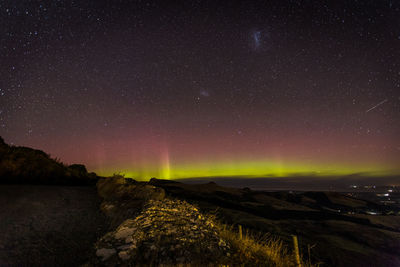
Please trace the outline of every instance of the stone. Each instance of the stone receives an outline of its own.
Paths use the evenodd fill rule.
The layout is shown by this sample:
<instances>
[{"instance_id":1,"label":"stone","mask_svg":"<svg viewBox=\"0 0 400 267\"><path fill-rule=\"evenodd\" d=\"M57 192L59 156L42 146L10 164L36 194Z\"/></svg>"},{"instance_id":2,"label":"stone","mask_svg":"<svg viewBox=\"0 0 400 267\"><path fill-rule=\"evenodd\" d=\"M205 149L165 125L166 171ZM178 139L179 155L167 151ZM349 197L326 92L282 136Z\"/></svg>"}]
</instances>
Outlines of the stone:
<instances>
[{"instance_id":1,"label":"stone","mask_svg":"<svg viewBox=\"0 0 400 267\"><path fill-rule=\"evenodd\" d=\"M134 228L122 227L119 229L118 229L115 235L115 238L118 239L125 239L132 235L135 231L135 229Z\"/></svg>"},{"instance_id":2,"label":"stone","mask_svg":"<svg viewBox=\"0 0 400 267\"><path fill-rule=\"evenodd\" d=\"M128 251L122 251L118 253L119 258L120 258L124 261L128 260L131 257Z\"/></svg>"},{"instance_id":3,"label":"stone","mask_svg":"<svg viewBox=\"0 0 400 267\"><path fill-rule=\"evenodd\" d=\"M101 248L96 251L96 254L97 256L102 258L102 261L104 261L108 259L115 254L116 254L116 250L114 248L108 249L110 248Z\"/></svg>"},{"instance_id":4,"label":"stone","mask_svg":"<svg viewBox=\"0 0 400 267\"><path fill-rule=\"evenodd\" d=\"M214 224L213 220L202 214L192 205L184 201L166 198L159 200L157 196L161 196L156 188L143 186L140 182L135 185L127 184L118 181L117 185L110 184L106 186L116 186L121 194L111 201L115 206L112 216L119 215L118 211L126 212L130 202L149 197L138 212L129 214L124 212L127 217L120 216L121 220L115 226L114 230L103 236L97 243L97 247L115 248L113 249L99 249L96 254L104 261L114 255L109 262L104 263L114 267L114 263L120 266L141 265L145 266L151 263L168 266L181 263L188 263L193 261L206 262L203 255L207 254L214 263L222 257L226 257L229 247L225 240L221 239ZM154 196L142 196L146 192L154 192ZM122 201L117 200L122 196Z\"/></svg>"},{"instance_id":5,"label":"stone","mask_svg":"<svg viewBox=\"0 0 400 267\"><path fill-rule=\"evenodd\" d=\"M134 240L132 235L129 236L125 239L125 243L133 243Z\"/></svg>"},{"instance_id":6,"label":"stone","mask_svg":"<svg viewBox=\"0 0 400 267\"><path fill-rule=\"evenodd\" d=\"M119 250L127 250L131 248L131 246L129 245L121 245L123 246L119 246L118 249Z\"/></svg>"},{"instance_id":7,"label":"stone","mask_svg":"<svg viewBox=\"0 0 400 267\"><path fill-rule=\"evenodd\" d=\"M115 206L112 204L106 204L102 207L107 211L108 211L114 208Z\"/></svg>"}]
</instances>

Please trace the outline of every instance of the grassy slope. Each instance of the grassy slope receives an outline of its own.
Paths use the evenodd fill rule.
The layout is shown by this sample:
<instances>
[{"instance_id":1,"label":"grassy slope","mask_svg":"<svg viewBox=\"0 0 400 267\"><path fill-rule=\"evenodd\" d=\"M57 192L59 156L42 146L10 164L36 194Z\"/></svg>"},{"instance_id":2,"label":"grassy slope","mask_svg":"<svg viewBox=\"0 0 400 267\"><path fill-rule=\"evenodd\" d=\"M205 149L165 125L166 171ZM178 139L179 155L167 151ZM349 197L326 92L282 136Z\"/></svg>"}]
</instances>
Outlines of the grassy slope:
<instances>
[{"instance_id":1,"label":"grassy slope","mask_svg":"<svg viewBox=\"0 0 400 267\"><path fill-rule=\"evenodd\" d=\"M322 261L327 266L365 266L365 264L372 264L372 266L395 266L400 264L400 257L398 256L400 235L398 228L392 227L398 224L386 222L386 226L375 223L376 219L370 220L371 216L347 215L340 214L333 211L339 209L347 209L367 207L376 208L373 203L358 200L335 193L321 193L316 192L301 194L255 192L249 190L225 188L212 183L201 185L190 185L164 181L154 180L151 183L164 188L169 195L184 199L192 203L197 203L202 210L209 212L217 209L216 214L219 219L229 224L240 224L245 228L259 232L270 233L281 238L291 247L291 234L299 236L302 254L307 258L308 250L307 245L314 246L311 253L314 262ZM393 222L400 219L396 216L386 216L385 220Z\"/></svg>"}]
</instances>

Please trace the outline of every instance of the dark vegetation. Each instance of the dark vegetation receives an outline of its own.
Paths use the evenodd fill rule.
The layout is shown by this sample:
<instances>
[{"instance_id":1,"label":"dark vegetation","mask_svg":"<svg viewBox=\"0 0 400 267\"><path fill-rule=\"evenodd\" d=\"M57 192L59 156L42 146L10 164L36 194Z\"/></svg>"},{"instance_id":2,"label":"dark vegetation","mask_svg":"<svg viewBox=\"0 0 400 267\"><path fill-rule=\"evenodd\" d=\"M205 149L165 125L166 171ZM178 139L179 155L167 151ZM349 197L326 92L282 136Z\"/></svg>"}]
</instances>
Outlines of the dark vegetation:
<instances>
[{"instance_id":1,"label":"dark vegetation","mask_svg":"<svg viewBox=\"0 0 400 267\"><path fill-rule=\"evenodd\" d=\"M13 146L7 145L0 136L0 184L24 184L69 185L94 185L97 181L97 177L95 173L88 173L84 165L76 164L68 166L56 159L52 159L49 155L42 151L26 147Z\"/></svg>"}]
</instances>

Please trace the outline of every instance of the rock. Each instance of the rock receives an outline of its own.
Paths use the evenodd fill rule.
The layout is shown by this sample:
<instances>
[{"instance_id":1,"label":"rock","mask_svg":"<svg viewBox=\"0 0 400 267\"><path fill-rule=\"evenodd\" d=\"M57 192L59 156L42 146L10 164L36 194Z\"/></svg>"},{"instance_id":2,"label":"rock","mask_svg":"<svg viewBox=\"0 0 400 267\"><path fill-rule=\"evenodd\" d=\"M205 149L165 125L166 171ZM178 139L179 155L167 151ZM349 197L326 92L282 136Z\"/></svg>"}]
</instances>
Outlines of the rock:
<instances>
[{"instance_id":1,"label":"rock","mask_svg":"<svg viewBox=\"0 0 400 267\"><path fill-rule=\"evenodd\" d=\"M116 254L116 250L112 248L111 249L107 248L101 248L96 251L96 254L97 256L102 258L102 261L105 261L115 254Z\"/></svg>"},{"instance_id":2,"label":"rock","mask_svg":"<svg viewBox=\"0 0 400 267\"><path fill-rule=\"evenodd\" d=\"M133 237L132 236L128 236L125 240L125 243L132 243L133 241Z\"/></svg>"},{"instance_id":3,"label":"rock","mask_svg":"<svg viewBox=\"0 0 400 267\"><path fill-rule=\"evenodd\" d=\"M124 261L125 261L131 258L131 255L126 251L122 251L118 253L119 258L120 258Z\"/></svg>"},{"instance_id":4,"label":"rock","mask_svg":"<svg viewBox=\"0 0 400 267\"><path fill-rule=\"evenodd\" d=\"M122 226L123 227L119 227L119 228L115 234L115 238L118 239L126 239L134 233L136 229L135 228L131 228Z\"/></svg>"},{"instance_id":5,"label":"rock","mask_svg":"<svg viewBox=\"0 0 400 267\"><path fill-rule=\"evenodd\" d=\"M105 204L103 207L104 210L108 211L112 210L115 206L112 204Z\"/></svg>"},{"instance_id":6,"label":"rock","mask_svg":"<svg viewBox=\"0 0 400 267\"><path fill-rule=\"evenodd\" d=\"M121 245L123 246L119 246L118 249L119 250L127 250L131 248L131 245Z\"/></svg>"},{"instance_id":7,"label":"rock","mask_svg":"<svg viewBox=\"0 0 400 267\"><path fill-rule=\"evenodd\" d=\"M118 200L123 202L127 200L135 199L140 200L150 200L148 199L157 200L162 200L165 196L165 191L161 188L150 185L145 183L133 182L129 179L126 179L122 177L116 178L107 178L101 179L97 182L97 186L98 192L101 197L107 201L118 199Z\"/></svg>"},{"instance_id":8,"label":"rock","mask_svg":"<svg viewBox=\"0 0 400 267\"><path fill-rule=\"evenodd\" d=\"M169 265L197 263L199 265L221 262L230 250L226 242L218 234L218 230L212 220L201 214L199 210L185 201L166 199L162 201L154 200L150 200L144 206L143 210L133 218L128 219L124 221L113 231L108 233L100 239L96 245L98 247L114 247L118 251L118 262L113 257L111 265L115 264L123 266L136 265ZM207 258L203 257L207 254Z\"/></svg>"},{"instance_id":9,"label":"rock","mask_svg":"<svg viewBox=\"0 0 400 267\"><path fill-rule=\"evenodd\" d=\"M97 183L98 194L104 199L101 205L101 209L111 220L110 224L113 229L127 219L136 217L149 200L161 200L165 198L165 190L143 182L137 182L131 179L127 179L122 177L116 177L114 178L106 178L100 179Z\"/></svg>"},{"instance_id":10,"label":"rock","mask_svg":"<svg viewBox=\"0 0 400 267\"><path fill-rule=\"evenodd\" d=\"M99 195L103 198L102 209L105 214L110 217L112 230L99 239L95 246L97 258L93 258L91 265L120 266L130 266L134 265L145 266L149 265L156 266L162 265L167 266L173 266L179 264L205 265L223 263L230 251L229 246L220 236L213 220L204 215L194 206L184 201L166 198L164 190L156 186L158 181L153 180L154 185L125 179L121 177L102 179L97 183ZM102 257L101 263L96 259ZM117 257L112 257L115 253Z\"/></svg>"},{"instance_id":11,"label":"rock","mask_svg":"<svg viewBox=\"0 0 400 267\"><path fill-rule=\"evenodd\" d=\"M119 186L123 185L126 183L125 178L121 177L117 178L105 178L101 179L97 182L97 186L98 192L101 197L105 199L109 199Z\"/></svg>"}]
</instances>

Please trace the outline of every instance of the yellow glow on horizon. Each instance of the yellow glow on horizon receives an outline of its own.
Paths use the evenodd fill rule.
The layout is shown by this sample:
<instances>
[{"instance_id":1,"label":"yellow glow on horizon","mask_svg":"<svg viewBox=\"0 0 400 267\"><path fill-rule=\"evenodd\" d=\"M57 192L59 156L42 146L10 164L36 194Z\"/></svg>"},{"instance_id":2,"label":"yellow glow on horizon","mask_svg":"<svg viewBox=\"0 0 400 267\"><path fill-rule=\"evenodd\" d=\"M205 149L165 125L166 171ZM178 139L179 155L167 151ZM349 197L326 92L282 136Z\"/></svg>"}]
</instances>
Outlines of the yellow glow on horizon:
<instances>
[{"instance_id":1,"label":"yellow glow on horizon","mask_svg":"<svg viewBox=\"0 0 400 267\"><path fill-rule=\"evenodd\" d=\"M147 180L153 177L164 179L173 179L203 177L233 177L237 176L246 177L282 177L300 175L335 176L340 175L348 175L356 173L363 173L368 176L388 175L399 174L400 171L396 170L390 171L384 166L369 164L348 165L344 164L312 163L295 163L283 162L282 160L238 161L210 162L200 162L188 164L172 164L170 160L170 156L166 148L161 155L161 164L157 166L149 164L143 165L139 168L135 167L123 166L116 168L112 171L102 170L97 171L99 175L109 176L116 172L124 173L126 177L130 177L139 180Z\"/></svg>"}]
</instances>

